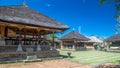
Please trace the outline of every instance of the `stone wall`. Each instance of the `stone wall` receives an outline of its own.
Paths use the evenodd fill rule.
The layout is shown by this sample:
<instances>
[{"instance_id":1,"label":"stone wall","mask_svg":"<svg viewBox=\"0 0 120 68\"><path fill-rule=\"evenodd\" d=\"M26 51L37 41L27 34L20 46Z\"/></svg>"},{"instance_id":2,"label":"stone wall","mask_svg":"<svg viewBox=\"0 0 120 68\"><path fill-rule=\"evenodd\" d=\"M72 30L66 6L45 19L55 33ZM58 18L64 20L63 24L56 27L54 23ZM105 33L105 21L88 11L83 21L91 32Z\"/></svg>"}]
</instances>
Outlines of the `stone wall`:
<instances>
[{"instance_id":1,"label":"stone wall","mask_svg":"<svg viewBox=\"0 0 120 68\"><path fill-rule=\"evenodd\" d=\"M16 52L18 46L16 45L10 45L12 46L8 45L10 46L6 45L7 46L0 46L0 59L3 58L17 58L22 57L23 58L27 58L28 55L38 55L36 56L40 58L41 57L50 57L59 56L59 52L57 51L47 50L49 51L39 51L39 52L35 49L37 49L37 46L32 46L28 45L22 46L23 50L23 52ZM29 48L32 48L33 49L32 52L27 52L28 47Z\"/></svg>"},{"instance_id":2,"label":"stone wall","mask_svg":"<svg viewBox=\"0 0 120 68\"><path fill-rule=\"evenodd\" d=\"M6 53L0 53L0 59L4 58L2 59L7 58L27 58L27 54L29 53L25 52L18 52L20 53L16 52L10 52ZM57 51L42 51L40 52L32 52L36 55L37 55L38 58L40 58L43 57L41 58L46 57L54 57L59 56L59 52Z\"/></svg>"}]
</instances>

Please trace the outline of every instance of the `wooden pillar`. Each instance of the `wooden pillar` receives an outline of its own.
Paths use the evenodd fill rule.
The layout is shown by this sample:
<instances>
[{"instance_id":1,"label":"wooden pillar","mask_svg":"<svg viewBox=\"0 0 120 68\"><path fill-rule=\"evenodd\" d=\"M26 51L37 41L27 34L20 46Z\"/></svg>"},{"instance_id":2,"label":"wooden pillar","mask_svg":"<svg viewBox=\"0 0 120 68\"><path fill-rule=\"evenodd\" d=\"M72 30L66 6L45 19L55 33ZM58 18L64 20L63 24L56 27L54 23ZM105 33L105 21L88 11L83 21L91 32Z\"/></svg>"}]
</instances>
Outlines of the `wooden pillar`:
<instances>
[{"instance_id":1,"label":"wooden pillar","mask_svg":"<svg viewBox=\"0 0 120 68\"><path fill-rule=\"evenodd\" d=\"M55 43L54 35L54 31L53 34L53 38L52 36L53 43L53 47Z\"/></svg>"},{"instance_id":2,"label":"wooden pillar","mask_svg":"<svg viewBox=\"0 0 120 68\"><path fill-rule=\"evenodd\" d=\"M22 30L21 32L22 28L19 28L19 44L22 44Z\"/></svg>"},{"instance_id":3,"label":"wooden pillar","mask_svg":"<svg viewBox=\"0 0 120 68\"><path fill-rule=\"evenodd\" d=\"M36 38L38 45L39 43L39 29L37 29Z\"/></svg>"},{"instance_id":4,"label":"wooden pillar","mask_svg":"<svg viewBox=\"0 0 120 68\"><path fill-rule=\"evenodd\" d=\"M41 35L39 31L39 35L38 38L41 39ZM40 40L39 39L39 41L40 41Z\"/></svg>"},{"instance_id":5,"label":"wooden pillar","mask_svg":"<svg viewBox=\"0 0 120 68\"><path fill-rule=\"evenodd\" d=\"M87 45L86 41L85 43L84 41L84 47L88 46Z\"/></svg>"},{"instance_id":6,"label":"wooden pillar","mask_svg":"<svg viewBox=\"0 0 120 68\"><path fill-rule=\"evenodd\" d=\"M74 38L73 43L73 49L75 49L76 44L76 40Z\"/></svg>"},{"instance_id":7,"label":"wooden pillar","mask_svg":"<svg viewBox=\"0 0 120 68\"><path fill-rule=\"evenodd\" d=\"M63 41L60 42L61 49L63 49Z\"/></svg>"},{"instance_id":8,"label":"wooden pillar","mask_svg":"<svg viewBox=\"0 0 120 68\"><path fill-rule=\"evenodd\" d=\"M24 44L25 46L26 36L26 30L25 28L24 35Z\"/></svg>"},{"instance_id":9,"label":"wooden pillar","mask_svg":"<svg viewBox=\"0 0 120 68\"><path fill-rule=\"evenodd\" d=\"M3 41L5 37L5 26L3 25L1 25L1 37Z\"/></svg>"},{"instance_id":10,"label":"wooden pillar","mask_svg":"<svg viewBox=\"0 0 120 68\"><path fill-rule=\"evenodd\" d=\"M41 36L40 31L39 29L39 34L38 39L39 37L39 44L41 41Z\"/></svg>"},{"instance_id":11,"label":"wooden pillar","mask_svg":"<svg viewBox=\"0 0 120 68\"><path fill-rule=\"evenodd\" d=\"M37 34L36 32L35 37L36 41L35 41L37 45L37 39L38 41Z\"/></svg>"},{"instance_id":12,"label":"wooden pillar","mask_svg":"<svg viewBox=\"0 0 120 68\"><path fill-rule=\"evenodd\" d=\"M33 40L34 38L34 29L33 31Z\"/></svg>"},{"instance_id":13,"label":"wooden pillar","mask_svg":"<svg viewBox=\"0 0 120 68\"><path fill-rule=\"evenodd\" d=\"M7 37L8 33L8 31L9 27L7 25L5 28L5 37ZM5 43L7 46L7 41L5 39ZM12 45L15 43L13 41L15 40L12 40Z\"/></svg>"},{"instance_id":14,"label":"wooden pillar","mask_svg":"<svg viewBox=\"0 0 120 68\"><path fill-rule=\"evenodd\" d=\"M21 32L22 28L19 27L19 46L18 44L17 52L23 52L22 45L22 30Z\"/></svg>"},{"instance_id":15,"label":"wooden pillar","mask_svg":"<svg viewBox=\"0 0 120 68\"><path fill-rule=\"evenodd\" d=\"M52 50L55 51L56 51L56 46L54 36L54 30L53 33L53 39L52 37L53 41L53 46Z\"/></svg>"},{"instance_id":16,"label":"wooden pillar","mask_svg":"<svg viewBox=\"0 0 120 68\"><path fill-rule=\"evenodd\" d=\"M39 41L39 31L41 30L37 29L37 39L36 39L38 43L37 46L37 50L38 52L41 51L41 47Z\"/></svg>"},{"instance_id":17,"label":"wooden pillar","mask_svg":"<svg viewBox=\"0 0 120 68\"><path fill-rule=\"evenodd\" d=\"M10 27L6 26L5 29L5 37L7 37L8 32L8 28Z\"/></svg>"},{"instance_id":18,"label":"wooden pillar","mask_svg":"<svg viewBox=\"0 0 120 68\"><path fill-rule=\"evenodd\" d=\"M1 33L0 45L3 45L1 46L5 45L5 25L1 25L1 29L0 27L1 31L0 29Z\"/></svg>"},{"instance_id":19,"label":"wooden pillar","mask_svg":"<svg viewBox=\"0 0 120 68\"><path fill-rule=\"evenodd\" d=\"M33 32L33 36L32 43L34 43L34 29Z\"/></svg>"}]
</instances>

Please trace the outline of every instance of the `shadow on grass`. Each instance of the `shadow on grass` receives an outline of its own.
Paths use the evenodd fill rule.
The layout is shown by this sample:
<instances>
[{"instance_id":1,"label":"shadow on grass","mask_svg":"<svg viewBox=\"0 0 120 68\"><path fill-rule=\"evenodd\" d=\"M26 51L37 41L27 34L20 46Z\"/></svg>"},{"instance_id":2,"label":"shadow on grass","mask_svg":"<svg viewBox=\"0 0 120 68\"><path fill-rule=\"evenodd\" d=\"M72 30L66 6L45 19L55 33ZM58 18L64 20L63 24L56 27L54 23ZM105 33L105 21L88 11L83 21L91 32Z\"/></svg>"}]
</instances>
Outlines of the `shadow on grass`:
<instances>
[{"instance_id":1,"label":"shadow on grass","mask_svg":"<svg viewBox=\"0 0 120 68\"><path fill-rule=\"evenodd\" d=\"M72 56L60 55L60 57L65 58L74 58L76 57Z\"/></svg>"},{"instance_id":2,"label":"shadow on grass","mask_svg":"<svg viewBox=\"0 0 120 68\"><path fill-rule=\"evenodd\" d=\"M106 52L116 53L120 53L120 51L108 51Z\"/></svg>"},{"instance_id":3,"label":"shadow on grass","mask_svg":"<svg viewBox=\"0 0 120 68\"><path fill-rule=\"evenodd\" d=\"M120 63L120 60L114 60L116 61L112 61L111 63Z\"/></svg>"},{"instance_id":4,"label":"shadow on grass","mask_svg":"<svg viewBox=\"0 0 120 68\"><path fill-rule=\"evenodd\" d=\"M120 60L117 60L115 61L120 63Z\"/></svg>"}]
</instances>

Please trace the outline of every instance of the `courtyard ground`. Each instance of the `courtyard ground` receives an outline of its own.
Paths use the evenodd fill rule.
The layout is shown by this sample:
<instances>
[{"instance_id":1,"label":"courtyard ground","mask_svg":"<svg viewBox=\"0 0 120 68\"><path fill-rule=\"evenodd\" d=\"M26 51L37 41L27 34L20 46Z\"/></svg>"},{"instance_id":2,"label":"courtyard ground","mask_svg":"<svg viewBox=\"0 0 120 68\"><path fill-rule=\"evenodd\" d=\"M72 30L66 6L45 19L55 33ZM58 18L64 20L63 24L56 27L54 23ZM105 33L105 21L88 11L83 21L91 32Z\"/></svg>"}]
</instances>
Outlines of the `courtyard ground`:
<instances>
[{"instance_id":1,"label":"courtyard ground","mask_svg":"<svg viewBox=\"0 0 120 68\"><path fill-rule=\"evenodd\" d=\"M0 63L0 68L91 68L95 66L110 62L115 64L117 64L115 63L120 64L120 53L111 52L97 51L66 51L60 50L61 57L63 57L63 59L46 60L45 60L41 62L38 62L24 63L25 62L17 63L1 64ZM71 57L68 57L67 53L70 52L71 52Z\"/></svg>"},{"instance_id":2,"label":"courtyard ground","mask_svg":"<svg viewBox=\"0 0 120 68\"><path fill-rule=\"evenodd\" d=\"M66 51L60 50L60 53L65 59L76 62L83 64L96 65L97 65L109 62L114 63L120 63L120 53L111 52L99 51L94 51L96 50L90 51ZM68 52L71 52L71 58L68 58L67 55Z\"/></svg>"},{"instance_id":3,"label":"courtyard ground","mask_svg":"<svg viewBox=\"0 0 120 68\"><path fill-rule=\"evenodd\" d=\"M91 66L87 65L85 65L73 62L66 60L62 59L59 59L55 60L47 60L42 62L38 62L26 63L16 63L4 64L0 64L0 68L91 68Z\"/></svg>"}]
</instances>

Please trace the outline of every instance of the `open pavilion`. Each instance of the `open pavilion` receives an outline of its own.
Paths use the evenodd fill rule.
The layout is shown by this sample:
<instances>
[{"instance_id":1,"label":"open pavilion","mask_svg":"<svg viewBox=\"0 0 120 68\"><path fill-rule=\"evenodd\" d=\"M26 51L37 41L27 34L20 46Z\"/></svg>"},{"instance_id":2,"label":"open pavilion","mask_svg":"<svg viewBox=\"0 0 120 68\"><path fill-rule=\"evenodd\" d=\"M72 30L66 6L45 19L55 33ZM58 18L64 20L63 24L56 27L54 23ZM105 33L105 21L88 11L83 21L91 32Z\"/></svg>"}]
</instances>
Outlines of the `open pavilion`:
<instances>
[{"instance_id":1,"label":"open pavilion","mask_svg":"<svg viewBox=\"0 0 120 68\"><path fill-rule=\"evenodd\" d=\"M26 6L26 4L21 5L23 6L0 6L0 58L17 57L26 57L28 53L33 53L37 55L39 57L54 56L58 56L59 54L59 52L50 48L51 46L44 40L44 36L49 34L53 34L59 32L61 32L69 28L68 26L61 23L55 20L51 19L51 18L33 10ZM53 40L53 44L51 45L54 45L54 37Z\"/></svg>"},{"instance_id":2,"label":"open pavilion","mask_svg":"<svg viewBox=\"0 0 120 68\"><path fill-rule=\"evenodd\" d=\"M104 42L108 42L111 43L111 46L119 46L120 48L120 34L116 34L104 40Z\"/></svg>"},{"instance_id":3,"label":"open pavilion","mask_svg":"<svg viewBox=\"0 0 120 68\"><path fill-rule=\"evenodd\" d=\"M82 41L88 41L89 39L83 35L79 33L74 30L69 33L65 35L60 38L61 42L61 49L74 49L72 50L82 47L86 47L87 44L85 44L87 43Z\"/></svg>"}]
</instances>

